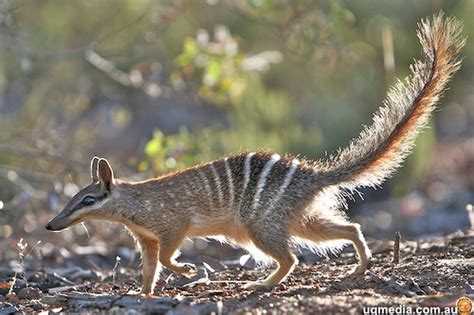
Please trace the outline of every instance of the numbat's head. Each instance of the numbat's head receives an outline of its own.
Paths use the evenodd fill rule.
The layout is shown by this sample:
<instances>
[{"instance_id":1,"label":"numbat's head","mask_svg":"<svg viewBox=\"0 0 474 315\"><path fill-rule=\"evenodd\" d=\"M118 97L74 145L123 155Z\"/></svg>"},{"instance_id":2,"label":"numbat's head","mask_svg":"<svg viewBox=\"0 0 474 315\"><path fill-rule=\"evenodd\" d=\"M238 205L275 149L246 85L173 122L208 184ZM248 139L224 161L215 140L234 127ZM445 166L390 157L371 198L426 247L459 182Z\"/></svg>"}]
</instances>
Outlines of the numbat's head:
<instances>
[{"instance_id":1,"label":"numbat's head","mask_svg":"<svg viewBox=\"0 0 474 315\"><path fill-rule=\"evenodd\" d=\"M46 225L46 229L53 231L59 231L89 219L102 218L108 214L110 214L113 209L112 205L117 197L118 193L115 188L115 181L112 169L107 160L94 157L91 162L91 173L92 183L82 189L70 200L62 211Z\"/></svg>"}]
</instances>

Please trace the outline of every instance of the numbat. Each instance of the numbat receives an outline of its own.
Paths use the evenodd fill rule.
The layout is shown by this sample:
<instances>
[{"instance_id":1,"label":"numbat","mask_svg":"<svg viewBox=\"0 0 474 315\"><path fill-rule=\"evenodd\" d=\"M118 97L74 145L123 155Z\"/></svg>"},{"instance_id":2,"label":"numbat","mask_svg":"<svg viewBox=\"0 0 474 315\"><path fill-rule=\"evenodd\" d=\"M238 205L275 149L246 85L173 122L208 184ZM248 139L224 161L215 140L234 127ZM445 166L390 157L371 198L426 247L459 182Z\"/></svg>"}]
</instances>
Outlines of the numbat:
<instances>
[{"instance_id":1,"label":"numbat","mask_svg":"<svg viewBox=\"0 0 474 315\"><path fill-rule=\"evenodd\" d=\"M249 287L272 286L282 282L298 261L292 251L295 245L303 243L317 249L337 250L346 242L353 242L360 262L352 273L361 275L370 265L371 254L358 224L350 223L340 209L344 195L360 187L380 185L402 162L414 144L415 137L426 124L447 82L461 65L456 56L466 41L460 37L461 23L452 18L444 18L441 13L430 21L421 21L418 34L423 50L422 59L412 64L410 77L395 84L388 94L384 104L374 116L372 124L346 147L324 160L314 161L264 152L240 153L157 178L139 182L130 182L114 178L112 169L106 160L94 157L91 163L92 182L71 199L62 211L46 225L46 229L58 231L89 219L109 220L122 223L130 230L140 245L143 263L143 295L152 293L160 265L190 277L197 272L193 265L175 262L174 258L183 240L189 237L202 237L223 236L229 241L248 248L255 247L278 263L277 269L263 281L249 283Z\"/></svg>"}]
</instances>

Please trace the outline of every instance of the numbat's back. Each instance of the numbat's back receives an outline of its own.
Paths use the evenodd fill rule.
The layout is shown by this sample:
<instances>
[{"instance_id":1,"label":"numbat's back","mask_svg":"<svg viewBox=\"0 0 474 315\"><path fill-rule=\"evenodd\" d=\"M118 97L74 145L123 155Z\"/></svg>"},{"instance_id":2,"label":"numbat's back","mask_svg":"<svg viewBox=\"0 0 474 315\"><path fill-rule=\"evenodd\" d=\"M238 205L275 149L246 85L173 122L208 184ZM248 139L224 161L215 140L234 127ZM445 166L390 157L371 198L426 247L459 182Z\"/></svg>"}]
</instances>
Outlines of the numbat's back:
<instances>
[{"instance_id":1,"label":"numbat's back","mask_svg":"<svg viewBox=\"0 0 474 315\"><path fill-rule=\"evenodd\" d=\"M88 219L104 219L123 223L134 235L141 247L143 263L143 282L142 293L152 294L159 264L184 275L193 275L196 271L194 265L178 263L173 258L184 238L198 236L225 236L229 241L245 246L254 246L278 262L278 268L264 281L247 284L251 287L278 285L298 262L292 251L296 241L306 242L316 248L329 245L330 250L338 249L343 242L352 242L356 249L360 262L353 272L360 275L369 267L371 255L358 224L350 223L337 207L324 206L321 200L343 201L339 192L380 184L400 165L412 147L417 134L426 124L447 82L461 65L455 57L465 43L460 37L461 26L458 21L438 15L431 21L422 21L418 34L423 50L422 59L412 64L410 77L394 86L389 92L384 104L375 115L371 126L366 128L349 145L326 160L317 162L265 152L253 152L241 153L158 178L140 182L131 182L115 179L111 167L105 159L93 158L91 165L92 182L71 199L62 212L48 223L46 229L58 231Z\"/></svg>"}]
</instances>

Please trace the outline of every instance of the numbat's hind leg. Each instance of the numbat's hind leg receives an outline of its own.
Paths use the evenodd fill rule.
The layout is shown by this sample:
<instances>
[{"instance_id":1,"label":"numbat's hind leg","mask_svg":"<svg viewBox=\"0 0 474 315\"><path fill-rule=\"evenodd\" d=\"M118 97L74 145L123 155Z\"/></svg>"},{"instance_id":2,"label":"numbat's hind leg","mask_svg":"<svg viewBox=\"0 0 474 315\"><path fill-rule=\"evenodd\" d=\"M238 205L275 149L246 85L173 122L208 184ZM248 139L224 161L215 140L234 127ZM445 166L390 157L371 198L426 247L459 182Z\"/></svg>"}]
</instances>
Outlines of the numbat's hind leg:
<instances>
[{"instance_id":1,"label":"numbat's hind leg","mask_svg":"<svg viewBox=\"0 0 474 315\"><path fill-rule=\"evenodd\" d=\"M279 284L293 269L297 262L297 257L290 252L288 252L286 256L276 257L275 253L271 254L268 251L267 254L272 256L276 260L278 265L277 269L273 272L265 279L261 281L247 283L244 287L247 288L258 288L271 287Z\"/></svg>"},{"instance_id":2,"label":"numbat's hind leg","mask_svg":"<svg viewBox=\"0 0 474 315\"><path fill-rule=\"evenodd\" d=\"M353 270L352 274L357 275L362 274L371 266L371 254L360 228L360 225L356 223L344 222L334 222L323 219L312 218L305 222L296 226L293 230L294 235L318 243L326 241L339 240L348 240L352 242L359 258L359 265Z\"/></svg>"},{"instance_id":3,"label":"numbat's hind leg","mask_svg":"<svg viewBox=\"0 0 474 315\"><path fill-rule=\"evenodd\" d=\"M297 262L297 258L291 251L286 233L280 228L275 226L264 228L267 225L263 225L256 231L254 230L249 233L254 244L257 248L274 259L278 265L277 269L269 275L266 279L245 285L246 288L258 288L275 286L281 282L293 269ZM253 228L257 228L255 225Z\"/></svg>"}]
</instances>

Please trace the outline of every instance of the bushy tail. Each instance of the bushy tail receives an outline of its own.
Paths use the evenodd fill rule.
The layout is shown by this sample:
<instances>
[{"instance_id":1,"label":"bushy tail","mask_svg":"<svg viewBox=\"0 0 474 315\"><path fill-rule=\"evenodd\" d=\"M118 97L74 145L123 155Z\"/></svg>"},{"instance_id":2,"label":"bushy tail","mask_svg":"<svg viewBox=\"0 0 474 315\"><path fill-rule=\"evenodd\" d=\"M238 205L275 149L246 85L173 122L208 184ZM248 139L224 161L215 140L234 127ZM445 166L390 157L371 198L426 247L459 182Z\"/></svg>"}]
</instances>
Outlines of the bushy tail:
<instances>
[{"instance_id":1,"label":"bushy tail","mask_svg":"<svg viewBox=\"0 0 474 315\"><path fill-rule=\"evenodd\" d=\"M454 18L445 18L441 13L433 17L432 21L422 19L417 33L423 49L422 59L414 62L410 67L411 75L403 81L398 81L390 90L384 104L374 115L372 125L364 128L359 137L351 141L350 145L334 154L327 160L322 162L322 168L318 173L318 181L324 187L335 186L352 190L362 186L375 186L380 184L399 167L414 145L414 141L421 129L425 127L447 83L452 76L460 67L460 61L455 57L464 45L466 40L461 37L462 24Z\"/></svg>"}]
</instances>

